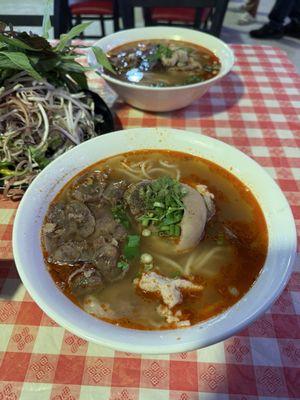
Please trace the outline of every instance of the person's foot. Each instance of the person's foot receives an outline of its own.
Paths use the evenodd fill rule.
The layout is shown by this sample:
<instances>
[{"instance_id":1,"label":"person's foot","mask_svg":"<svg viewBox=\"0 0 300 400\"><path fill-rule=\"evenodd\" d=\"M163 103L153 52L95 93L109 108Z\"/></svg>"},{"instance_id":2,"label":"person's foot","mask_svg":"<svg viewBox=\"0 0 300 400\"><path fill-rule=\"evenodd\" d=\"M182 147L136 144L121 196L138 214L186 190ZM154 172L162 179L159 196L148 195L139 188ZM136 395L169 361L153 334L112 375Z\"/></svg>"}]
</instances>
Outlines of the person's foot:
<instances>
[{"instance_id":1,"label":"person's foot","mask_svg":"<svg viewBox=\"0 0 300 400\"><path fill-rule=\"evenodd\" d=\"M291 21L291 22L284 26L284 35L292 37L299 39L300 39L300 24L294 23L296 22Z\"/></svg>"},{"instance_id":2,"label":"person's foot","mask_svg":"<svg viewBox=\"0 0 300 400\"><path fill-rule=\"evenodd\" d=\"M250 31L250 35L252 38L259 39L280 39L284 36L284 32L283 29L275 29L269 24L265 24L259 29Z\"/></svg>"},{"instance_id":3,"label":"person's foot","mask_svg":"<svg viewBox=\"0 0 300 400\"><path fill-rule=\"evenodd\" d=\"M248 25L252 24L256 22L256 18L251 15L250 13L246 12L242 14L237 23L239 24L237 25Z\"/></svg>"},{"instance_id":4,"label":"person's foot","mask_svg":"<svg viewBox=\"0 0 300 400\"><path fill-rule=\"evenodd\" d=\"M246 11L246 7L245 4L241 4L243 5L239 5L231 8L231 11L239 13L244 12Z\"/></svg>"}]
</instances>

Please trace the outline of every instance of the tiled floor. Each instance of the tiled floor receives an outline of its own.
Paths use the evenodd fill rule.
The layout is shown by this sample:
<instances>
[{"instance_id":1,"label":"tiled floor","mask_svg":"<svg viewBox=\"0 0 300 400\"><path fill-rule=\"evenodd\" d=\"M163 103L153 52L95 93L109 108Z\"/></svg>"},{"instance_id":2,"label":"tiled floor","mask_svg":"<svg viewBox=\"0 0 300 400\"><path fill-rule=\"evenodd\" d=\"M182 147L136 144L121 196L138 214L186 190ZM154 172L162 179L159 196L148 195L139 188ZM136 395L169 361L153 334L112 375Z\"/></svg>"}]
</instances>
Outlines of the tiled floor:
<instances>
[{"instance_id":1,"label":"tiled floor","mask_svg":"<svg viewBox=\"0 0 300 400\"><path fill-rule=\"evenodd\" d=\"M242 4L242 0L232 0L229 4L221 37L225 41L229 43L243 43L250 44L254 43L261 44L268 44L279 47L287 52L289 57L295 65L300 74L300 40L289 38L284 38L280 40L262 40L258 41L250 38L249 33L248 35L249 30L259 27L267 21L267 15L274 2L273 0L261 0L258 12L257 22L247 27L242 27L237 24L239 14L233 11L234 6L238 4ZM16 0L0 0L1 9L1 13L6 14L43 14L44 5L44 1L38 0L28 0L24 1ZM137 9L136 18L136 26L143 26L141 14ZM95 35L99 28L99 24L94 23L90 29ZM107 22L107 31L108 33L112 32L112 25ZM32 31L40 33L40 28L31 28Z\"/></svg>"}]
</instances>

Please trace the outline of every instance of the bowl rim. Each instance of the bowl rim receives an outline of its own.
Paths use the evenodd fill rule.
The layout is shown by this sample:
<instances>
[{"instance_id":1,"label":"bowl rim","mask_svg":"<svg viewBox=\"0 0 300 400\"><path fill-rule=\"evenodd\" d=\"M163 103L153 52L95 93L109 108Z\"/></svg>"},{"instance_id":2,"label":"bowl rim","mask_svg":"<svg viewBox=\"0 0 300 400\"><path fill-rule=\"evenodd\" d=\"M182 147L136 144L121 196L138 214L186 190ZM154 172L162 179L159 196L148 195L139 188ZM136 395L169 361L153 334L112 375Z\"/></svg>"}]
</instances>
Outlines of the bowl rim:
<instances>
[{"instance_id":1,"label":"bowl rim","mask_svg":"<svg viewBox=\"0 0 300 400\"><path fill-rule=\"evenodd\" d=\"M109 82L120 85L124 87L139 90L147 90L155 92L164 91L173 91L210 85L222 78L229 73L233 66L235 61L234 51L224 42L220 39L207 33L187 28L175 27L171 28L174 32L173 34L180 32L184 33L189 32L193 32L196 36L200 35L204 38L211 38L221 45L228 52L231 61L228 67L221 74L221 72L215 76L202 82L192 84L184 85L161 87L154 87L141 84L136 84L123 81L105 73L104 70L99 68L98 71L103 78ZM120 37L129 33L139 32L144 33L145 31L158 32L162 33L165 30L170 30L170 27L147 27L143 28L134 28L115 32L100 39L93 44L93 47L101 47L100 44L107 41L110 38ZM87 57L89 65L91 65L92 49L88 50ZM127 44L131 42L123 42ZM118 47L117 45L111 49Z\"/></svg>"},{"instance_id":2,"label":"bowl rim","mask_svg":"<svg viewBox=\"0 0 300 400\"><path fill-rule=\"evenodd\" d=\"M39 174L27 191L18 208L13 228L13 249L15 261L19 274L26 288L32 297L44 312L65 328L90 341L123 351L148 354L166 354L192 350L214 344L227 338L243 328L256 319L273 303L280 294L289 279L296 253L296 228L289 204L278 186L265 170L249 157L237 149L221 141L198 133L166 128L137 128L115 132L92 139L74 148L55 160ZM238 306L251 291L253 287L236 303L222 313L208 320L188 328L162 331L142 331L120 327L95 319L76 306L63 294L55 286L57 295L67 299L69 309L76 308L76 319L69 320L63 310L59 309L52 303L46 304L43 294L22 264L24 257L24 250L19 249L20 239L26 230L23 222L26 209L31 203L35 190L39 188L39 183L45 181L48 173L64 163L65 158L70 158L74 155L82 153L84 149L93 146L96 142L107 141L114 135L118 139L126 139L134 132L140 133L141 129L146 136L154 132L164 131L173 139L173 136L185 134L190 136L191 140L196 140L198 145L202 143L216 144L247 161L247 164L259 170L263 178L268 181L272 190L278 194L280 206L284 208L284 215L286 224L291 230L287 232L279 231L282 241L287 240L284 256L278 262L284 264L284 272L276 282L275 290L271 293L267 293L263 303L251 314L247 315L225 330L219 332L215 329L212 335L206 338L201 337L201 330L208 330L216 324L221 324L231 311L238 311ZM78 319L79 315L85 321L91 322L96 320L99 331L95 332L87 331L87 327L82 326ZM187 338L171 343L164 343L166 337L174 337L181 336ZM103 332L109 325L108 332L113 331L113 336ZM31 205L32 209L36 216L35 205ZM68 177L67 181L78 172L77 170L72 176ZM48 273L43 262L42 267ZM254 285L260 280L259 275ZM263 268L264 269L268 260L268 256ZM189 331L191 335L183 333ZM57 188L53 192L58 193ZM48 202L52 202L53 196ZM268 249L271 245L269 240ZM242 180L238 175L238 179ZM138 342L142 339L142 343Z\"/></svg>"}]
</instances>

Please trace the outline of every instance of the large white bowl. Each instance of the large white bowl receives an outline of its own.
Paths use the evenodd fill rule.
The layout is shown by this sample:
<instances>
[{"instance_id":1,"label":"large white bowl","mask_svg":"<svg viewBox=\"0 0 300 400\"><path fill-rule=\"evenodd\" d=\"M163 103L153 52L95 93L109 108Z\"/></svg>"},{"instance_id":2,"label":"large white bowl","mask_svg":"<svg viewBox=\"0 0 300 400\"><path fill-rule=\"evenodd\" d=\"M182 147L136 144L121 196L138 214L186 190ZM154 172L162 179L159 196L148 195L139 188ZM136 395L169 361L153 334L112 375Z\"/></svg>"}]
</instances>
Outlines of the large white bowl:
<instances>
[{"instance_id":1,"label":"large white bowl","mask_svg":"<svg viewBox=\"0 0 300 400\"><path fill-rule=\"evenodd\" d=\"M32 297L47 314L65 328L90 341L128 352L151 353L164 353L181 352L208 346L229 337L245 327L267 310L283 289L290 275L296 247L296 235L294 221L288 204L280 189L265 171L254 161L236 149L217 140L195 133L170 129L148 128L150 129L132 129L112 133L87 141L64 154L42 171L29 187L18 208L13 231L13 248L15 260L21 279ZM185 152L211 160L231 172L247 185L255 195L266 218L269 240L267 260L259 277L248 293L236 304L216 317L204 322L188 328L162 331L141 331L115 326L92 317L73 304L55 285L45 266L41 248L40 233L43 220L50 202L69 179L86 167L104 158L132 150L140 149L167 149Z\"/></svg>"},{"instance_id":2,"label":"large white bowl","mask_svg":"<svg viewBox=\"0 0 300 400\"><path fill-rule=\"evenodd\" d=\"M208 89L227 74L232 68L234 61L234 56L232 50L221 40L211 35L190 29L170 27L147 27L121 31L107 36L98 41L93 45L101 48L105 53L116 47L123 44L139 40L160 39L168 39L179 40L188 42L205 47L214 53L221 60L221 70L217 76L204 82L183 86L158 88L124 82L102 72L102 76L112 88L124 101L133 106L144 110L161 112L164 111L169 111L185 107L205 94ZM91 65L95 65L95 58L91 50L88 54L88 60Z\"/></svg>"}]
</instances>

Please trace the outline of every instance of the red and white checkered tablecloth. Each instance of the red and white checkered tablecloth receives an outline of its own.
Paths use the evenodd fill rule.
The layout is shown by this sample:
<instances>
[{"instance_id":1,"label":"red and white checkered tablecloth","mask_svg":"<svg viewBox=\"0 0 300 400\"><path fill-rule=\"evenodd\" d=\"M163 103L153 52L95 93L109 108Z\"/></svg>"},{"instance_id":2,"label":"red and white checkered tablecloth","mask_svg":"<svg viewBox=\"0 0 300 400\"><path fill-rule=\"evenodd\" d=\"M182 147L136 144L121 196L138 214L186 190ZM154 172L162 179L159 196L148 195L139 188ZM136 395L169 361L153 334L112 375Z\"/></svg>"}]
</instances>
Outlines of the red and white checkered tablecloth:
<instances>
[{"instance_id":1,"label":"red and white checkered tablecloth","mask_svg":"<svg viewBox=\"0 0 300 400\"><path fill-rule=\"evenodd\" d=\"M147 356L124 353L86 342L60 327L39 309L25 290L14 267L11 245L12 225L17 204L0 198L0 400L109 400L217 400L251 400L300 399L300 256L297 261L291 279L281 296L266 314L235 337L201 350L167 356ZM161 114L143 112L117 101L113 107L117 117L119 127L127 128L157 126L166 126L194 131L215 137L237 147L261 164L278 183L284 192L292 208L300 236L300 77L284 53L274 47L233 45L237 63L232 72L217 84L202 98L183 110ZM113 96L101 79L91 75L90 79L92 87L102 93L109 103L113 102Z\"/></svg>"}]
</instances>

